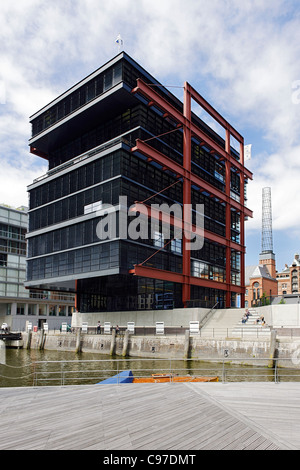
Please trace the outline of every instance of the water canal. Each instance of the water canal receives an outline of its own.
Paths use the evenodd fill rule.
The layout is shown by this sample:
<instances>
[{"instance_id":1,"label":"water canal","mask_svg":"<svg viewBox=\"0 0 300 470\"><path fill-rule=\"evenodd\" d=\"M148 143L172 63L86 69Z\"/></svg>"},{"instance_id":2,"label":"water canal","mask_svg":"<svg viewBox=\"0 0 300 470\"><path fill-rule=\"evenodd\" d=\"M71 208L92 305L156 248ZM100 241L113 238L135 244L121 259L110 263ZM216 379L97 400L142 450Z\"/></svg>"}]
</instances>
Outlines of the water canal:
<instances>
[{"instance_id":1,"label":"water canal","mask_svg":"<svg viewBox=\"0 0 300 470\"><path fill-rule=\"evenodd\" d=\"M181 375L219 376L219 381L227 382L258 381L278 382L283 381L300 381L300 372L292 369L271 369L267 367L232 364L224 361L219 363L193 359L185 360L171 359L137 358L123 359L91 353L84 353L78 354L71 352L44 350L6 349L5 360L0 365L0 387L49 386L95 384L104 379L112 376L123 370L131 369L135 377L146 377L154 373L171 373Z\"/></svg>"}]
</instances>

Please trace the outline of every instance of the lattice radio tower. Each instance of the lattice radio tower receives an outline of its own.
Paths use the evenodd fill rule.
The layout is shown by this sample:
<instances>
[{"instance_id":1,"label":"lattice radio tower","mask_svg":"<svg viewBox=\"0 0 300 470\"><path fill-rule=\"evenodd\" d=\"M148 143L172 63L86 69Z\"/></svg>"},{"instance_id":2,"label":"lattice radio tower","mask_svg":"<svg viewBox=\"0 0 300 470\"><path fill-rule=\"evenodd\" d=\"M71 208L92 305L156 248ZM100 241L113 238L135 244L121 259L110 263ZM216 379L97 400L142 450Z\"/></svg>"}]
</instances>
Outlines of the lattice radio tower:
<instances>
[{"instance_id":1,"label":"lattice radio tower","mask_svg":"<svg viewBox=\"0 0 300 470\"><path fill-rule=\"evenodd\" d=\"M262 253L273 253L273 245L272 224L272 212L271 191L271 187L266 187L262 189Z\"/></svg>"}]
</instances>

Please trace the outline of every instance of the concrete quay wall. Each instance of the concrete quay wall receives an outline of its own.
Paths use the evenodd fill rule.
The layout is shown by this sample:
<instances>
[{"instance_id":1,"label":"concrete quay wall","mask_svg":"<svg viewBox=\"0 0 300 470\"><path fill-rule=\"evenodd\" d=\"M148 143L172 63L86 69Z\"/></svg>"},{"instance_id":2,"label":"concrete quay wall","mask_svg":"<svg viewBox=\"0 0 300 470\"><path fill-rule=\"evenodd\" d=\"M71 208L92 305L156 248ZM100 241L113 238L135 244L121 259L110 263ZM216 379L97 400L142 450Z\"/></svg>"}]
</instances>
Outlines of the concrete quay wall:
<instances>
[{"instance_id":1,"label":"concrete quay wall","mask_svg":"<svg viewBox=\"0 0 300 470\"><path fill-rule=\"evenodd\" d=\"M112 326L120 325L126 326L128 322L134 322L136 327L152 326L156 324L156 322L163 322L169 326L179 327L184 326L188 327L190 321L197 321L201 322L204 317L210 312L210 309L204 308L178 308L180 309L162 310L146 310L128 311L106 312L88 313L74 312L72 315L72 327L81 327L83 322L87 322L89 326L97 326L97 322L100 321L103 326L105 322L110 322Z\"/></svg>"},{"instance_id":2,"label":"concrete quay wall","mask_svg":"<svg viewBox=\"0 0 300 470\"><path fill-rule=\"evenodd\" d=\"M197 335L178 335L145 336L129 335L128 344L124 353L125 335L120 335L104 334L100 335L81 333L79 337L76 333L56 333L49 331L41 340L41 332L32 333L29 346L27 342L27 333L23 334L24 348L69 351L88 353L95 353L101 355L111 355L115 357L168 358L180 359L191 358L220 362L224 360L229 363L266 366L270 364L270 359L276 357L279 367L300 369L300 338L276 338L276 350L269 339L250 339L204 338Z\"/></svg>"}]
</instances>

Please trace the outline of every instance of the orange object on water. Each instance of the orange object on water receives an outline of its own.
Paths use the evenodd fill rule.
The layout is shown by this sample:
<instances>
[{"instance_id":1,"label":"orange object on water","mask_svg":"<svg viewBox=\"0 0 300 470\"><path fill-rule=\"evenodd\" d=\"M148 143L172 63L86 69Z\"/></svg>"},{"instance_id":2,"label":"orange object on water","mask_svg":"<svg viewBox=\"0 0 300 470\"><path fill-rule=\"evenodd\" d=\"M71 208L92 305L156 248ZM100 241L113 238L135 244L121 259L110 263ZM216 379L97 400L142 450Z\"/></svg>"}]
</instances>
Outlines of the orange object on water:
<instances>
[{"instance_id":1,"label":"orange object on water","mask_svg":"<svg viewBox=\"0 0 300 470\"><path fill-rule=\"evenodd\" d=\"M150 377L143 377L133 378L132 384L133 383L154 383L175 382L218 382L218 377L207 377L183 376L179 376L172 374L152 374L152 376Z\"/></svg>"}]
</instances>

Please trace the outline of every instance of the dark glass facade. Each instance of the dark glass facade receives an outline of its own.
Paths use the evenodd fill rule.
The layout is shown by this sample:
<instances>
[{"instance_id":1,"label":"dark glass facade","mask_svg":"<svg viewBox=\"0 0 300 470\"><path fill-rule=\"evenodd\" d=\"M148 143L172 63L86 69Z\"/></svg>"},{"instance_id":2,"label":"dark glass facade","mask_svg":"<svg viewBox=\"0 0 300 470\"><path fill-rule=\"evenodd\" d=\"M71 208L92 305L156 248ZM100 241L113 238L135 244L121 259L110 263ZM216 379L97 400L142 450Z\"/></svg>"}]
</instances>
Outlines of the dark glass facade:
<instances>
[{"instance_id":1,"label":"dark glass facade","mask_svg":"<svg viewBox=\"0 0 300 470\"><path fill-rule=\"evenodd\" d=\"M182 306L181 294L182 294L180 285L171 282L153 279L142 278L125 275L120 275L116 276L107 276L93 279L93 282L86 280L79 281L78 291L80 291L78 300L82 311L86 312L139 310L152 309L172 309L174 305L178 307Z\"/></svg>"},{"instance_id":2,"label":"dark glass facade","mask_svg":"<svg viewBox=\"0 0 300 470\"><path fill-rule=\"evenodd\" d=\"M173 226L167 236L159 220L154 226L147 221L148 237L133 239L121 235L120 222L120 197L126 198L127 227L133 219L127 208L137 203L178 205L183 208L183 178L167 167L139 152L133 151L137 139L146 143L158 154L181 166L184 158L184 131L173 119L139 93L131 93L140 77L145 83L160 84L126 54L122 53L31 117L32 128L31 151L49 161L49 172L28 187L30 199L27 273L27 287L77 291L77 309L82 312L147 309L164 309L183 306L182 294L183 286L180 276L177 281L167 280L162 276L135 276L131 271L137 265L183 276L183 240L176 239ZM196 223L196 204L203 204L205 239L202 249L191 251L189 277L216 283L213 287L192 285L190 301L200 306L225 305L229 283L240 287L241 259L243 255L239 249L241 224L239 208L232 206L227 213L225 192L227 186L234 201L239 201L241 194L240 175L233 166L227 178L225 160L218 158L198 136L194 135L191 140L191 172L207 184L203 188L195 184L191 185L192 221ZM104 240L99 238L97 230L98 224L104 222L107 213L98 212L109 207L115 208L116 224L114 236ZM226 142L193 114L192 122L223 150ZM157 93L177 111L182 112L182 103L161 86L156 86ZM228 217L230 221L229 239L236 244L231 247L230 272L226 266L228 242ZM240 161L240 154L231 148L230 153L236 162ZM210 187L224 194L224 198L213 197Z\"/></svg>"}]
</instances>

